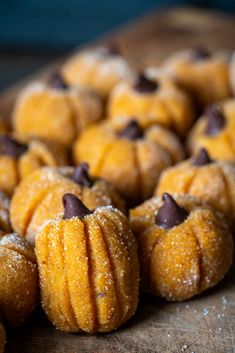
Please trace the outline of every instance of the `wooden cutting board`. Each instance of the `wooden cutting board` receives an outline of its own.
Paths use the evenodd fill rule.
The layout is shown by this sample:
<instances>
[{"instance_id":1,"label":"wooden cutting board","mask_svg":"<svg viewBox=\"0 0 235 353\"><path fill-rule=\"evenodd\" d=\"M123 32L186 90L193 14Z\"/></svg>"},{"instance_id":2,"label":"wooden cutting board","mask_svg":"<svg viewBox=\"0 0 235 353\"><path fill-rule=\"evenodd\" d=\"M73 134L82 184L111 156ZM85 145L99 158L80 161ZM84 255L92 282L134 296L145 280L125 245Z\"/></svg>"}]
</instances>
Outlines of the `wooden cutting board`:
<instances>
[{"instance_id":1,"label":"wooden cutting board","mask_svg":"<svg viewBox=\"0 0 235 353\"><path fill-rule=\"evenodd\" d=\"M11 353L112 353L179 353L231 353L235 352L235 269L234 267L219 286L190 301L182 303L171 303L146 295L141 296L138 310L135 317L123 327L114 333L98 335L74 334L68 334L57 331L49 322L41 310L37 309L25 326L16 331L8 332L8 340L6 352ZM121 46L125 55L137 68L158 63L163 58L173 51L185 47L207 45L212 48L234 49L235 20L224 15L187 8L176 8L178 9L159 11L104 38L100 41L115 38ZM25 82L19 84L2 94L0 98L0 106L10 111L16 94ZM36 75L42 77L60 64L61 60Z\"/></svg>"}]
</instances>

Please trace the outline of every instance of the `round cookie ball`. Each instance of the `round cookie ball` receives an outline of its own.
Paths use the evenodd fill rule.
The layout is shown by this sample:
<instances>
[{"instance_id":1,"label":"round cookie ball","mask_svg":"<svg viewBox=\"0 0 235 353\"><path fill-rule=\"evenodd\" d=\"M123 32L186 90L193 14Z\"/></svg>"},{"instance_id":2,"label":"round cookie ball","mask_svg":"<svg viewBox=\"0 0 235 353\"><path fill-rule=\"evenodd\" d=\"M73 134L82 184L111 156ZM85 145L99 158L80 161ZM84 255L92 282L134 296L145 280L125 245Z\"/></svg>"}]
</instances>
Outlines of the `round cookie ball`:
<instances>
[{"instance_id":1,"label":"round cookie ball","mask_svg":"<svg viewBox=\"0 0 235 353\"><path fill-rule=\"evenodd\" d=\"M33 244L35 240L35 236L38 232L41 226L47 221L55 218L58 214L63 212L62 197L65 193L72 193L79 197L84 202L86 206L92 209L101 206L113 205L115 207L120 209L125 213L125 206L124 202L111 184L102 178L95 178L88 174L88 164L82 164L75 168L70 167L58 168L54 168L46 167L36 171L22 181L17 188L12 198L10 208L10 214L12 226L15 231Z\"/></svg>"},{"instance_id":2,"label":"round cookie ball","mask_svg":"<svg viewBox=\"0 0 235 353\"><path fill-rule=\"evenodd\" d=\"M101 47L86 49L77 53L68 59L64 64L61 71L67 82L73 85L81 85L92 89L99 93L100 96L105 98L110 92L113 87L121 80L130 76L132 71L127 62L120 53L117 47L111 46L113 47Z\"/></svg>"},{"instance_id":3,"label":"round cookie ball","mask_svg":"<svg viewBox=\"0 0 235 353\"><path fill-rule=\"evenodd\" d=\"M36 169L46 165L51 166L66 165L67 158L64 149L59 145L52 143L47 143L37 140L31 140L28 144L24 144L12 137L7 135L0 135L0 189L10 196L20 181Z\"/></svg>"},{"instance_id":4,"label":"round cookie ball","mask_svg":"<svg viewBox=\"0 0 235 353\"><path fill-rule=\"evenodd\" d=\"M212 207L189 195L174 195L174 198L166 192L163 196L163 200L159 197L152 198L141 205L130 211L131 226L133 231L137 238L139 253L142 289L155 295L163 297L171 301L181 301L189 299L205 290L214 286L223 278L232 263L233 257L233 240L226 222L221 213L215 211Z\"/></svg>"},{"instance_id":5,"label":"round cookie ball","mask_svg":"<svg viewBox=\"0 0 235 353\"><path fill-rule=\"evenodd\" d=\"M63 217L47 223L36 237L36 254L39 267L42 301L43 307L49 318L57 328L63 331L76 332L81 330L88 332L108 332L116 329L134 315L137 306L139 281L137 252L136 241L130 229L129 222L121 212L111 207L99 207L91 212L74 194L64 194L63 201L65 210Z\"/></svg>"},{"instance_id":6,"label":"round cookie ball","mask_svg":"<svg viewBox=\"0 0 235 353\"><path fill-rule=\"evenodd\" d=\"M235 131L235 100L231 99L232 100L227 100L221 103L215 103L208 108L203 116L197 121L195 125L192 129L188 137L188 143L187 143L189 152L194 155L198 153L199 149L205 148L213 159L217 159L224 160L231 162L235 162L235 137L234 139Z\"/></svg>"},{"instance_id":7,"label":"round cookie ball","mask_svg":"<svg viewBox=\"0 0 235 353\"><path fill-rule=\"evenodd\" d=\"M99 97L94 93L83 87L75 87L69 86L63 81L62 77L57 74L50 78L49 83L39 82L32 82L21 91L17 97L13 113L13 125L15 133L23 140L28 140L35 137L45 139L50 141L54 141L68 147L82 130L91 123L102 118L102 103Z\"/></svg>"},{"instance_id":8,"label":"round cookie ball","mask_svg":"<svg viewBox=\"0 0 235 353\"><path fill-rule=\"evenodd\" d=\"M25 240L15 234L8 234L0 237L0 312L4 320L12 327L16 327L22 324L29 316L31 312L36 305L38 300L38 275L35 254L32 246Z\"/></svg>"},{"instance_id":9,"label":"round cookie ball","mask_svg":"<svg viewBox=\"0 0 235 353\"><path fill-rule=\"evenodd\" d=\"M165 75L157 75L153 78L151 78L145 73L141 73L130 79L121 82L112 90L108 103L108 115L111 121L119 126L124 126L131 117L135 116L139 124L144 128L152 126L154 124L159 124L176 132L181 136L185 136L187 132L192 125L194 118L194 110L190 99L187 94L177 87L177 85L169 78Z\"/></svg>"},{"instance_id":10,"label":"round cookie ball","mask_svg":"<svg viewBox=\"0 0 235 353\"><path fill-rule=\"evenodd\" d=\"M165 170L161 176L154 194L159 196L166 192L172 194L188 194L193 195L207 202L212 206L226 215L226 217L235 229L235 164L224 161L217 161L211 159L206 150L201 149L196 157L191 158Z\"/></svg>"},{"instance_id":11,"label":"round cookie ball","mask_svg":"<svg viewBox=\"0 0 235 353\"><path fill-rule=\"evenodd\" d=\"M101 124L90 127L80 135L74 146L74 159L75 163L86 161L89 163L92 175L105 177L113 184L129 204L135 204L139 201L147 198L151 196L157 181L162 171L170 165L182 159L184 154L181 144L175 135L169 131L159 126L154 126L144 131L135 120L131 120L123 130L118 131L109 124Z\"/></svg>"},{"instance_id":12,"label":"round cookie ball","mask_svg":"<svg viewBox=\"0 0 235 353\"><path fill-rule=\"evenodd\" d=\"M227 98L231 96L229 80L229 62L230 56L227 52L219 51L213 53L204 48L197 48L195 49L189 49L178 51L167 58L163 63L161 67L164 71L174 78L179 85L191 93L200 107L203 107L216 101L219 101Z\"/></svg>"}]
</instances>

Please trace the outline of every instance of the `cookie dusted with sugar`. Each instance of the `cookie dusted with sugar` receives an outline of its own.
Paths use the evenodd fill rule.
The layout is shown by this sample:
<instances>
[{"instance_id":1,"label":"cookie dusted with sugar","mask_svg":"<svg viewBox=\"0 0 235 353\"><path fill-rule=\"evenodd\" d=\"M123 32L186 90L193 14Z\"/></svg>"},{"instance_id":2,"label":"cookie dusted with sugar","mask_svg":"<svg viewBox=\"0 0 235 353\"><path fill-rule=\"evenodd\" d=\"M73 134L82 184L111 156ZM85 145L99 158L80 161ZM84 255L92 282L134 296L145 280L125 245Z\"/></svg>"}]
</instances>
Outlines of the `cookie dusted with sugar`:
<instances>
[{"instance_id":1,"label":"cookie dusted with sugar","mask_svg":"<svg viewBox=\"0 0 235 353\"><path fill-rule=\"evenodd\" d=\"M36 137L62 144L63 145L69 147L78 134L90 124L102 118L103 108L100 98L93 92L83 87L77 87L69 86L59 74L54 74L49 78L48 82L40 82L42 81L33 82L21 90L16 100L13 115L13 125L15 133L23 140L28 140Z\"/></svg>"},{"instance_id":2,"label":"cookie dusted with sugar","mask_svg":"<svg viewBox=\"0 0 235 353\"><path fill-rule=\"evenodd\" d=\"M194 109L191 101L188 95L184 92L169 78L165 75L160 74L150 75L148 71L134 76L128 80L126 79L119 83L112 91L108 103L108 116L112 123L120 127L125 126L131 117L135 116L137 121L143 128L147 128L155 124L160 124L163 126L172 130L181 136L185 136L187 132L191 127L194 120Z\"/></svg>"},{"instance_id":3,"label":"cookie dusted with sugar","mask_svg":"<svg viewBox=\"0 0 235 353\"><path fill-rule=\"evenodd\" d=\"M40 168L45 165L52 166L64 165L67 161L66 154L63 148L57 144L51 143L47 143L37 140L33 140L26 144L19 141L13 137L6 135L0 135L0 189L10 196L20 181L36 169Z\"/></svg>"},{"instance_id":4,"label":"cookie dusted with sugar","mask_svg":"<svg viewBox=\"0 0 235 353\"><path fill-rule=\"evenodd\" d=\"M37 265L33 247L25 240L15 234L7 234L0 237L0 312L4 320L12 327L16 327L22 324L27 319L38 302L39 290Z\"/></svg>"},{"instance_id":5,"label":"cookie dusted with sugar","mask_svg":"<svg viewBox=\"0 0 235 353\"><path fill-rule=\"evenodd\" d=\"M207 202L212 206L216 208L224 214L234 229L235 229L235 164L226 161L214 160L213 161L205 149L201 149L198 153L198 155L167 169L163 172L155 191L155 194L159 196L166 192L176 194L188 194L193 195Z\"/></svg>"},{"instance_id":6,"label":"cookie dusted with sugar","mask_svg":"<svg viewBox=\"0 0 235 353\"><path fill-rule=\"evenodd\" d=\"M200 107L202 108L214 102L229 98L231 94L229 78L229 69L230 55L225 51L220 51L212 52L205 48L196 48L194 49L187 49L176 52L169 56L162 64L161 69L174 78L179 85L191 93Z\"/></svg>"},{"instance_id":7,"label":"cookie dusted with sugar","mask_svg":"<svg viewBox=\"0 0 235 353\"><path fill-rule=\"evenodd\" d=\"M197 154L200 148L205 148L213 159L223 160L231 162L235 162L235 99L231 99L220 103L215 103L207 108L204 114L196 123L189 134L187 143L189 152L193 155Z\"/></svg>"},{"instance_id":8,"label":"cookie dusted with sugar","mask_svg":"<svg viewBox=\"0 0 235 353\"><path fill-rule=\"evenodd\" d=\"M10 212L12 226L15 231L22 236L27 238L30 242L34 243L35 237L43 223L56 217L59 213L63 212L62 197L65 193L72 193L79 197L86 206L92 209L102 206L111 205L125 212L125 203L111 184L102 178L97 178L89 173L87 164L84 163L79 165L75 168L71 167L55 168L46 167L36 171L22 181L16 190L11 201Z\"/></svg>"},{"instance_id":9,"label":"cookie dusted with sugar","mask_svg":"<svg viewBox=\"0 0 235 353\"><path fill-rule=\"evenodd\" d=\"M143 130L136 120L132 120L122 129L115 129L112 125L107 123L93 126L84 131L74 145L74 159L75 163L86 161L89 163L92 175L105 177L113 184L129 204L135 204L151 196L161 173L165 169L169 166L182 159L184 155L183 149L178 139L174 134L160 126L153 126L149 129Z\"/></svg>"},{"instance_id":10,"label":"cookie dusted with sugar","mask_svg":"<svg viewBox=\"0 0 235 353\"><path fill-rule=\"evenodd\" d=\"M187 195L172 195L164 193L162 198L156 197L148 200L141 205L130 211L130 219L132 229L137 238L139 253L142 289L153 294L167 299L171 301L181 301L189 299L216 285L225 275L233 261L233 240L227 224L223 215L207 204L194 197Z\"/></svg>"},{"instance_id":11,"label":"cookie dusted with sugar","mask_svg":"<svg viewBox=\"0 0 235 353\"><path fill-rule=\"evenodd\" d=\"M75 54L66 61L62 67L62 72L67 82L73 85L82 85L96 91L103 98L107 97L114 86L121 80L130 76L132 71L128 63L121 54L118 47L115 44L110 46L93 48L89 49L86 49Z\"/></svg>"},{"instance_id":12,"label":"cookie dusted with sugar","mask_svg":"<svg viewBox=\"0 0 235 353\"><path fill-rule=\"evenodd\" d=\"M135 314L138 301L139 280L137 250L135 238L131 231L128 220L120 211L109 206L96 208L92 212L74 194L65 194L63 198L64 214L56 220L47 223L36 237L36 254L39 267L42 304L49 318L57 328L63 331L74 332L80 331L91 332L107 332L115 330Z\"/></svg>"}]
</instances>

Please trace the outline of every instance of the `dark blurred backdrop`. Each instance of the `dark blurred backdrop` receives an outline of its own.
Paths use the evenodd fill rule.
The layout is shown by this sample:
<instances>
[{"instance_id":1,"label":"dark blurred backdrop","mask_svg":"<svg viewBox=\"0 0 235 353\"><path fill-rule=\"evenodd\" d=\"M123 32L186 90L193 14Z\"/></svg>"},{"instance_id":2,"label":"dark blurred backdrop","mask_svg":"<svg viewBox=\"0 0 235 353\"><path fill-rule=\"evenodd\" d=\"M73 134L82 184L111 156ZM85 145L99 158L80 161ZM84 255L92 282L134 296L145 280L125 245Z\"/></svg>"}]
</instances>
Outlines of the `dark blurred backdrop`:
<instances>
[{"instance_id":1,"label":"dark blurred backdrop","mask_svg":"<svg viewBox=\"0 0 235 353\"><path fill-rule=\"evenodd\" d=\"M43 65L55 57L67 51L73 47L92 39L130 20L149 12L154 8L165 7L180 5L190 5L218 9L228 12L235 12L235 0L193 0L189 1L165 0L112 0L23 0L0 0L0 88L4 87L28 73Z\"/></svg>"}]
</instances>

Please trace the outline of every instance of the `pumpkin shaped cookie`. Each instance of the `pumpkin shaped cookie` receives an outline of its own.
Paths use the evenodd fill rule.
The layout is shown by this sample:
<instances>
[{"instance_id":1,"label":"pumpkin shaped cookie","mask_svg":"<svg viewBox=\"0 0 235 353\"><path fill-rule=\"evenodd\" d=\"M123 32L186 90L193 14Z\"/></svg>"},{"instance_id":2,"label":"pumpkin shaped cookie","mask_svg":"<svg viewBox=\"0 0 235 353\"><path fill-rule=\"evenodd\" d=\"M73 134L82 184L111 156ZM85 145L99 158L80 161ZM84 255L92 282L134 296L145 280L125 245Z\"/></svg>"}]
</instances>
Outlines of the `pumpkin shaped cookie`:
<instances>
[{"instance_id":1,"label":"pumpkin shaped cookie","mask_svg":"<svg viewBox=\"0 0 235 353\"><path fill-rule=\"evenodd\" d=\"M28 140L35 137L59 143L68 147L81 131L92 122L99 120L102 116L102 103L96 94L82 87L70 87L63 81L62 77L56 74L51 77L49 83L37 82L32 82L22 90L16 100L13 116L13 124L15 132L22 140Z\"/></svg>"},{"instance_id":2,"label":"pumpkin shaped cookie","mask_svg":"<svg viewBox=\"0 0 235 353\"><path fill-rule=\"evenodd\" d=\"M120 82L111 93L108 105L108 115L113 123L123 127L130 118L131 117L135 116L139 124L144 128L152 126L154 124L159 124L176 132L183 137L192 125L194 118L194 111L191 101L186 93L179 89L173 81L166 76L160 75L155 76L154 79L145 74L141 73L131 79Z\"/></svg>"},{"instance_id":3,"label":"pumpkin shaped cookie","mask_svg":"<svg viewBox=\"0 0 235 353\"><path fill-rule=\"evenodd\" d=\"M81 85L92 89L98 92L102 97L106 97L114 86L121 80L131 75L131 70L128 63L121 55L117 47L115 46L109 46L105 47L102 47L87 49L77 53L68 59L64 64L61 71L67 82L73 85Z\"/></svg>"},{"instance_id":4,"label":"pumpkin shaped cookie","mask_svg":"<svg viewBox=\"0 0 235 353\"><path fill-rule=\"evenodd\" d=\"M195 49L190 49L184 50L174 53L166 59L162 66L162 69L175 79L179 85L190 92L194 97L198 104L202 107L211 103L225 99L231 96L229 80L229 55L225 52L218 52L212 53L204 48L199 48Z\"/></svg>"},{"instance_id":5,"label":"pumpkin shaped cookie","mask_svg":"<svg viewBox=\"0 0 235 353\"><path fill-rule=\"evenodd\" d=\"M70 167L58 168L52 168L46 167L36 171L22 181L16 190L11 201L10 212L12 226L15 231L22 236L27 238L28 241L34 243L35 237L43 223L56 217L59 213L63 212L62 197L65 193L72 193L79 197L84 202L86 206L92 209L101 206L111 205L125 211L125 206L123 201L111 184L104 179L91 177L88 172L88 164L82 164L75 168Z\"/></svg>"},{"instance_id":6,"label":"pumpkin shaped cookie","mask_svg":"<svg viewBox=\"0 0 235 353\"><path fill-rule=\"evenodd\" d=\"M72 193L63 195L64 215L56 220L47 223L36 237L36 254L39 267L42 302L44 308L49 318L58 329L65 331L75 332L80 330L88 332L107 332L116 329L130 318L135 312L138 301L138 263L136 241L130 229L128 221L120 211L111 207L99 207L91 211Z\"/></svg>"},{"instance_id":7,"label":"pumpkin shaped cookie","mask_svg":"<svg viewBox=\"0 0 235 353\"><path fill-rule=\"evenodd\" d=\"M65 150L56 144L48 143L47 144L41 141L34 140L25 145L14 138L7 135L0 135L0 190L10 195L13 193L14 189L22 179L36 169L46 165L53 166L62 165L66 163Z\"/></svg>"},{"instance_id":8,"label":"pumpkin shaped cookie","mask_svg":"<svg viewBox=\"0 0 235 353\"><path fill-rule=\"evenodd\" d=\"M205 149L201 149L196 157L187 160L165 170L162 174L155 192L155 194L160 196L165 192L176 194L188 194L193 195L205 201L226 215L227 218L235 228L235 165L229 162L212 160Z\"/></svg>"},{"instance_id":9,"label":"pumpkin shaped cookie","mask_svg":"<svg viewBox=\"0 0 235 353\"><path fill-rule=\"evenodd\" d=\"M135 120L132 120L124 129L120 131L115 130L110 124L102 124L93 126L84 131L74 145L74 159L76 163L87 161L90 166L92 175L105 177L114 185L124 198L126 198L129 204L134 204L139 201L151 196L157 181L162 171L170 165L182 159L184 154L180 143L176 136L167 130L159 126L154 126L143 131Z\"/></svg>"},{"instance_id":10,"label":"pumpkin shaped cookie","mask_svg":"<svg viewBox=\"0 0 235 353\"><path fill-rule=\"evenodd\" d=\"M163 199L156 197L145 202L141 205L130 211L131 226L137 238L140 258L142 288L146 291L173 301L180 301L189 299L205 290L214 286L222 279L228 270L232 262L233 256L233 241L226 222L221 213L217 212L207 204L189 195L174 196L174 197L164 192Z\"/></svg>"},{"instance_id":11,"label":"pumpkin shaped cookie","mask_svg":"<svg viewBox=\"0 0 235 353\"><path fill-rule=\"evenodd\" d=\"M231 99L223 102L224 103L216 103L211 106L207 109L205 113L196 123L189 135L188 140L188 149L191 154L196 154L200 148L205 148L209 152L210 156L214 159L226 160L231 162L235 162L235 100Z\"/></svg>"},{"instance_id":12,"label":"pumpkin shaped cookie","mask_svg":"<svg viewBox=\"0 0 235 353\"><path fill-rule=\"evenodd\" d=\"M0 237L0 312L3 318L10 326L15 327L20 325L26 320L37 303L38 297L38 275L36 261L33 248L28 242L15 234L8 234Z\"/></svg>"}]
</instances>

